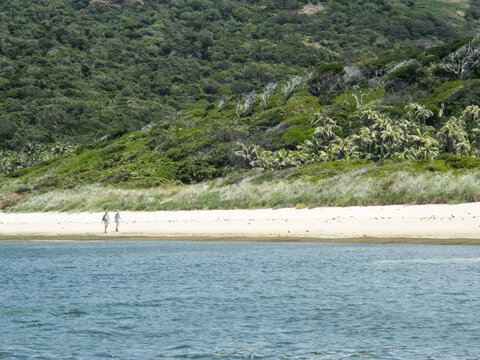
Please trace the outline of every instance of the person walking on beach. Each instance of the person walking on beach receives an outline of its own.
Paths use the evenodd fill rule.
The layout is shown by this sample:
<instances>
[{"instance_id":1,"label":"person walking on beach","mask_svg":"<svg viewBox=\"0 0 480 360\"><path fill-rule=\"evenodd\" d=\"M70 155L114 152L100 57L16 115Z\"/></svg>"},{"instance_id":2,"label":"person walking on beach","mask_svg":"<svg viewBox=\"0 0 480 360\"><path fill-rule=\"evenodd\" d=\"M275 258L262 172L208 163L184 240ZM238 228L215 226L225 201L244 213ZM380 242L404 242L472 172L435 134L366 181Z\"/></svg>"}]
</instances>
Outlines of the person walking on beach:
<instances>
[{"instance_id":1,"label":"person walking on beach","mask_svg":"<svg viewBox=\"0 0 480 360\"><path fill-rule=\"evenodd\" d=\"M119 228L120 216L118 209L117 212L115 215L116 231L116 232L120 231L117 229Z\"/></svg>"},{"instance_id":2,"label":"person walking on beach","mask_svg":"<svg viewBox=\"0 0 480 360\"><path fill-rule=\"evenodd\" d=\"M109 218L108 211L105 211L105 212L102 218L102 222L104 223L105 229L105 233L107 233L107 229L109 222Z\"/></svg>"}]
</instances>

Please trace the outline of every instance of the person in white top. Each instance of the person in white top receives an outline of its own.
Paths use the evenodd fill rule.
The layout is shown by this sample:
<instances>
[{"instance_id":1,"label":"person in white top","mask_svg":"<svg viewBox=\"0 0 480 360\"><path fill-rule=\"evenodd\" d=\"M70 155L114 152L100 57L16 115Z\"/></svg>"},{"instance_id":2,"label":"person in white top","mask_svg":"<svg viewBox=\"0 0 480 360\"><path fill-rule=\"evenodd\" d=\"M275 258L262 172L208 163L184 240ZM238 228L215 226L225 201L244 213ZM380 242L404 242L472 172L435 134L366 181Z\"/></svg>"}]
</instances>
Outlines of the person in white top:
<instances>
[{"instance_id":1,"label":"person in white top","mask_svg":"<svg viewBox=\"0 0 480 360\"><path fill-rule=\"evenodd\" d=\"M116 232L120 231L117 229L119 228L120 216L119 211L117 211L117 213L115 215L116 231Z\"/></svg>"}]
</instances>

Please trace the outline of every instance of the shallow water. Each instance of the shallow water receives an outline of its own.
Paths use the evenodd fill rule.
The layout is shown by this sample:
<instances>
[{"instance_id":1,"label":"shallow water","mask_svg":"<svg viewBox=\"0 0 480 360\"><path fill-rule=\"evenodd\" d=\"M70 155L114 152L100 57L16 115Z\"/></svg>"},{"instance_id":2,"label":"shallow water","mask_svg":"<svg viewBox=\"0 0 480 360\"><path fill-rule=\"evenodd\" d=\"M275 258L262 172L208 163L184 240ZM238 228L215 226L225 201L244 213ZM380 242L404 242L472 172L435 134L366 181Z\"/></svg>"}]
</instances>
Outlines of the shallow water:
<instances>
[{"instance_id":1,"label":"shallow water","mask_svg":"<svg viewBox=\"0 0 480 360\"><path fill-rule=\"evenodd\" d=\"M474 359L480 359L480 247L456 246L256 243L144 242L76 242L70 243L0 242L0 359L82 359L105 358L128 359Z\"/></svg>"}]
</instances>

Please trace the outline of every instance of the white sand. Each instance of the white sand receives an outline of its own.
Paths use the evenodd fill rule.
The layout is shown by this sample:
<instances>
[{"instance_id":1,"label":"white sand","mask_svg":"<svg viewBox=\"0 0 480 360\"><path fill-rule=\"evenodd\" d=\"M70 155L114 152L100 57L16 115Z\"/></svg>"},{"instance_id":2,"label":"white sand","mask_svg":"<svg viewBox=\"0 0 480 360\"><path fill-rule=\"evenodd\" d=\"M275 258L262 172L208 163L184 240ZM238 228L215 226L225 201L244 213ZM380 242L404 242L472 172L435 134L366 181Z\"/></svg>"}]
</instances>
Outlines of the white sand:
<instances>
[{"instance_id":1,"label":"white sand","mask_svg":"<svg viewBox=\"0 0 480 360\"><path fill-rule=\"evenodd\" d=\"M406 206L402 205L359 207L305 209L217 210L195 211L121 212L120 232L115 233L114 212L110 213L111 220L107 236L125 235L134 236L169 236L173 235L194 236L235 236L258 237L296 237L349 239L354 238L412 238L435 239L480 239L480 202L455 205L424 205ZM8 214L0 212L0 235L6 236L25 235L31 236L40 235L103 235L102 213L30 213Z\"/></svg>"}]
</instances>

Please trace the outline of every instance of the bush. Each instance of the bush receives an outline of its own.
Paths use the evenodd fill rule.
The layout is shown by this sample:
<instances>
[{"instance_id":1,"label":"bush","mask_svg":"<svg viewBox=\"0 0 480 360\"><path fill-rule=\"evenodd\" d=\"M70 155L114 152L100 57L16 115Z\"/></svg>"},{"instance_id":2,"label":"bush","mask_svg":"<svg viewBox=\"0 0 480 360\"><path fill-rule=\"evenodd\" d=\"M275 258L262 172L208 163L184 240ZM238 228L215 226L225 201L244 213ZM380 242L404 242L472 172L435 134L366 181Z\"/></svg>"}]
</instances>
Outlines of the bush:
<instances>
[{"instance_id":1,"label":"bush","mask_svg":"<svg viewBox=\"0 0 480 360\"><path fill-rule=\"evenodd\" d=\"M205 162L205 161L198 157L190 157L184 159L176 164L176 166L173 172L173 178L180 181L185 184L191 184L196 183L207 180L213 179L219 175L219 170Z\"/></svg>"}]
</instances>

